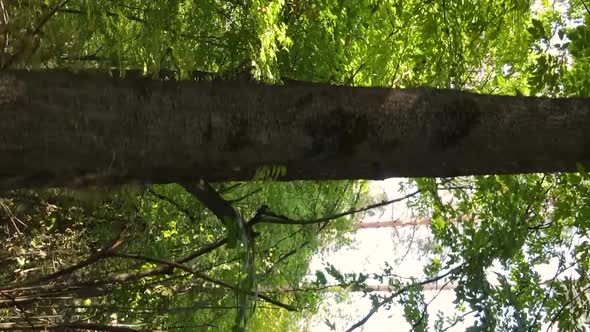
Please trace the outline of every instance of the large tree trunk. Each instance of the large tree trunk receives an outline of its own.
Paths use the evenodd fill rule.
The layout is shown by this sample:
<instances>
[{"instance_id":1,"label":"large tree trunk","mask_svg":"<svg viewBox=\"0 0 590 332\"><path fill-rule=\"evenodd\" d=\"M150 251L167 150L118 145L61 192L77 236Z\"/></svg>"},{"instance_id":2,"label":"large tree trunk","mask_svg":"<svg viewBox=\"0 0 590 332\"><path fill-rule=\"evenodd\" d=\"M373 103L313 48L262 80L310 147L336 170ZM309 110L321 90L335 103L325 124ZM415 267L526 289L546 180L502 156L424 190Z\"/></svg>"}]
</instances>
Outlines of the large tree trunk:
<instances>
[{"instance_id":1,"label":"large tree trunk","mask_svg":"<svg viewBox=\"0 0 590 332\"><path fill-rule=\"evenodd\" d=\"M308 83L290 83L283 86L268 86L236 81L192 82L159 81L137 78L113 78L97 72L68 73L61 71L5 71L0 74L0 189L47 186L189 181L199 178L215 181L252 179L256 169L266 165L286 165L287 173L284 179L381 179L390 177L441 176L566 171L576 170L576 164L590 165L590 99L556 99L478 95L457 91L422 89L351 88Z\"/></svg>"}]
</instances>

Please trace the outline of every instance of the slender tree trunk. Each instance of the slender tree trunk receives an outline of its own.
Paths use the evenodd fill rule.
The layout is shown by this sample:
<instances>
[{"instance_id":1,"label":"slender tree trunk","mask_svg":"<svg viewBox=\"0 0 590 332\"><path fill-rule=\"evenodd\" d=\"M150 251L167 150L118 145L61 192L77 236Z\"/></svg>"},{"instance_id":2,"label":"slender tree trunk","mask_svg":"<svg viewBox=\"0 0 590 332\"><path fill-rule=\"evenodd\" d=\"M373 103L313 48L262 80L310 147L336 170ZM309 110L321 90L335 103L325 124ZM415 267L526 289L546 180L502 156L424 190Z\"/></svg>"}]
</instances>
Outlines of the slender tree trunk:
<instances>
[{"instance_id":1,"label":"slender tree trunk","mask_svg":"<svg viewBox=\"0 0 590 332\"><path fill-rule=\"evenodd\" d=\"M369 222L359 221L356 222L357 227L361 229L379 228L388 227L395 227L397 228L402 227L425 226L430 226L433 220L429 218L419 217L411 217L413 218L402 219L398 219L379 221L373 221ZM447 220L447 222L457 223L470 222L479 222L479 219L471 215L463 215L453 220Z\"/></svg>"},{"instance_id":2,"label":"slender tree trunk","mask_svg":"<svg viewBox=\"0 0 590 332\"><path fill-rule=\"evenodd\" d=\"M295 82L280 86L268 86L236 81L192 82L157 81L134 77L114 78L95 72L68 73L61 71L5 71L0 74L0 189L27 187L131 183L136 182L186 182L201 178L211 181L250 180L260 166L279 165L287 168L285 179L382 179L392 177L439 176L566 171L575 170L577 163L590 166L590 99L554 99L479 95L449 90L417 89L354 88Z\"/></svg>"},{"instance_id":3,"label":"slender tree trunk","mask_svg":"<svg viewBox=\"0 0 590 332\"><path fill-rule=\"evenodd\" d=\"M407 219L399 219L379 221L366 222L360 221L357 222L357 227L361 229L381 228L388 227L394 227L398 228L401 227L424 226L429 226L431 223L431 219L427 218L411 218Z\"/></svg>"},{"instance_id":4,"label":"slender tree trunk","mask_svg":"<svg viewBox=\"0 0 590 332\"><path fill-rule=\"evenodd\" d=\"M365 292L394 292L400 289L386 284L369 284L364 289ZM446 286L444 282L434 282L422 285L423 290L428 291L432 291L441 290L444 286L444 290L454 290L457 286L454 284L446 284Z\"/></svg>"}]
</instances>

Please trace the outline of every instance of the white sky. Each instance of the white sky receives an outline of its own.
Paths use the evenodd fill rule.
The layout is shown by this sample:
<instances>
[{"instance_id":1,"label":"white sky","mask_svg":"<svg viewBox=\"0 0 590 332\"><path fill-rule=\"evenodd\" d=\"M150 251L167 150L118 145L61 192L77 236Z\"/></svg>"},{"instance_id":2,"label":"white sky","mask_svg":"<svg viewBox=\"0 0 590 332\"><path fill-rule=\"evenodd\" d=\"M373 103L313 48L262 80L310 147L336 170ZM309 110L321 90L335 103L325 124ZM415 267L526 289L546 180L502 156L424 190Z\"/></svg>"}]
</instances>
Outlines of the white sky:
<instances>
[{"instance_id":1,"label":"white sky","mask_svg":"<svg viewBox=\"0 0 590 332\"><path fill-rule=\"evenodd\" d=\"M403 277L423 277L423 268L428 262L416 253L416 241L427 240L431 235L428 227L421 226L416 228L412 227L396 228L392 227L361 229L355 233L353 246L316 256L312 261L310 269L312 274L317 270L324 270L324 260L332 264L340 271L346 273L381 273L386 261ZM328 293L320 313L311 319L310 331L325 332L332 331L324 322L324 318L328 318L337 325L335 330L340 331L344 330L367 314L372 306L368 297L363 298L361 293L355 293L349 294L347 302L335 294ZM362 327L355 331L406 331L411 328L403 316L403 309L398 304L387 310L380 310ZM405 202L401 202L390 205L380 213L372 216L366 215L363 221L368 222L410 218L411 213L405 206ZM389 179L384 181L370 181L370 191L374 194L385 193L388 200L404 195L398 192L400 179ZM433 324L436 313L440 310L449 314L448 308L453 309L454 291L441 291L437 298L429 307L430 323ZM414 242L403 263L398 261L406 254L408 242L401 240L411 237L414 232ZM426 291L426 302L439 291ZM459 325L447 331L461 331L465 329Z\"/></svg>"}]
</instances>

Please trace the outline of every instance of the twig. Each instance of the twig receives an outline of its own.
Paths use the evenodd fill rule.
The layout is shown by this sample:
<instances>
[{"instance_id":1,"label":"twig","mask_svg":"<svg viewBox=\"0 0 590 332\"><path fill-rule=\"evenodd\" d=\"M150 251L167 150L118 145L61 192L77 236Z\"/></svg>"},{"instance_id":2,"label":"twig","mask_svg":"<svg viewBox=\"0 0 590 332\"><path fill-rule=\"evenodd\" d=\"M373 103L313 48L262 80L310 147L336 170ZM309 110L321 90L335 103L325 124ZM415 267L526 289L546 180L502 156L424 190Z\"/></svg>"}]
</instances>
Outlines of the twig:
<instances>
[{"instance_id":1,"label":"twig","mask_svg":"<svg viewBox=\"0 0 590 332\"><path fill-rule=\"evenodd\" d=\"M467 312L460 316L456 318L454 322L448 326L441 330L441 332L444 332L448 330L456 325L460 322L467 316L477 311L478 310L472 310L468 312Z\"/></svg>"},{"instance_id":2,"label":"twig","mask_svg":"<svg viewBox=\"0 0 590 332\"><path fill-rule=\"evenodd\" d=\"M5 203L0 200L0 204L7 214L13 226L18 234L22 234L22 233L18 227L15 222L16 221L25 227L25 228L28 227L24 222L14 215L10 209Z\"/></svg>"}]
</instances>

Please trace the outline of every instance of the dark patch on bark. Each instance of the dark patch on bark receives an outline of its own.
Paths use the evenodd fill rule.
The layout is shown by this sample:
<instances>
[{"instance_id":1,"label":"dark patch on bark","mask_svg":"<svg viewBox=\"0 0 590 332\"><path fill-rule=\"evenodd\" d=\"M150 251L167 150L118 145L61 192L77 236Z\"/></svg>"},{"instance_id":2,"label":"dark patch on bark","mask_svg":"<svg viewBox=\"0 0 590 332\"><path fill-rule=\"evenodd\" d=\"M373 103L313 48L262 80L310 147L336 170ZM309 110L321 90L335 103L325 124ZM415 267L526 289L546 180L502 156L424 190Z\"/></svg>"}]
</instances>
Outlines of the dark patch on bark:
<instances>
[{"instance_id":1,"label":"dark patch on bark","mask_svg":"<svg viewBox=\"0 0 590 332\"><path fill-rule=\"evenodd\" d=\"M394 150L400 143L402 141L398 138L392 138L390 139L385 139L384 141L380 142L378 146L377 147L378 150L382 152L388 152Z\"/></svg>"},{"instance_id":2,"label":"dark patch on bark","mask_svg":"<svg viewBox=\"0 0 590 332\"><path fill-rule=\"evenodd\" d=\"M152 90L150 86L148 86L148 82L143 80L137 80L136 86L135 90L136 96L140 102L143 101L148 100L150 99L152 94Z\"/></svg>"},{"instance_id":3,"label":"dark patch on bark","mask_svg":"<svg viewBox=\"0 0 590 332\"><path fill-rule=\"evenodd\" d=\"M248 120L244 118L241 118L234 122L234 130L229 134L225 144L225 149L229 151L238 151L251 143L251 140L248 134Z\"/></svg>"},{"instance_id":4,"label":"dark patch on bark","mask_svg":"<svg viewBox=\"0 0 590 332\"><path fill-rule=\"evenodd\" d=\"M299 109L304 107L312 103L314 97L312 93L307 93L307 94L295 101L294 106L295 108Z\"/></svg>"},{"instance_id":5,"label":"dark patch on bark","mask_svg":"<svg viewBox=\"0 0 590 332\"><path fill-rule=\"evenodd\" d=\"M466 137L479 125L481 114L477 104L472 100L468 98L458 99L449 104L442 107L442 111L432 113L432 121L431 126L432 130L431 145L434 149L441 150L445 150L453 147L457 145Z\"/></svg>"},{"instance_id":6,"label":"dark patch on bark","mask_svg":"<svg viewBox=\"0 0 590 332\"><path fill-rule=\"evenodd\" d=\"M308 154L308 157L316 156L320 154L343 156L347 156L353 154L356 150L357 146L367 139L369 131L369 122L366 115L348 112L341 108L336 108L324 115L307 120L306 125L306 129L308 133L312 138L312 145Z\"/></svg>"},{"instance_id":7,"label":"dark patch on bark","mask_svg":"<svg viewBox=\"0 0 590 332\"><path fill-rule=\"evenodd\" d=\"M45 171L43 171L37 172L28 176L23 182L30 184L33 186L38 183L52 183L56 178L56 174L48 170Z\"/></svg>"},{"instance_id":8,"label":"dark patch on bark","mask_svg":"<svg viewBox=\"0 0 590 332\"><path fill-rule=\"evenodd\" d=\"M381 175L385 173L385 171L383 163L380 161L374 161L370 164L372 169L371 171L375 173Z\"/></svg>"},{"instance_id":9,"label":"dark patch on bark","mask_svg":"<svg viewBox=\"0 0 590 332\"><path fill-rule=\"evenodd\" d=\"M202 136L205 142L211 142L213 137L213 128L211 116L210 114L206 123L206 126L203 132L203 136Z\"/></svg>"}]
</instances>

